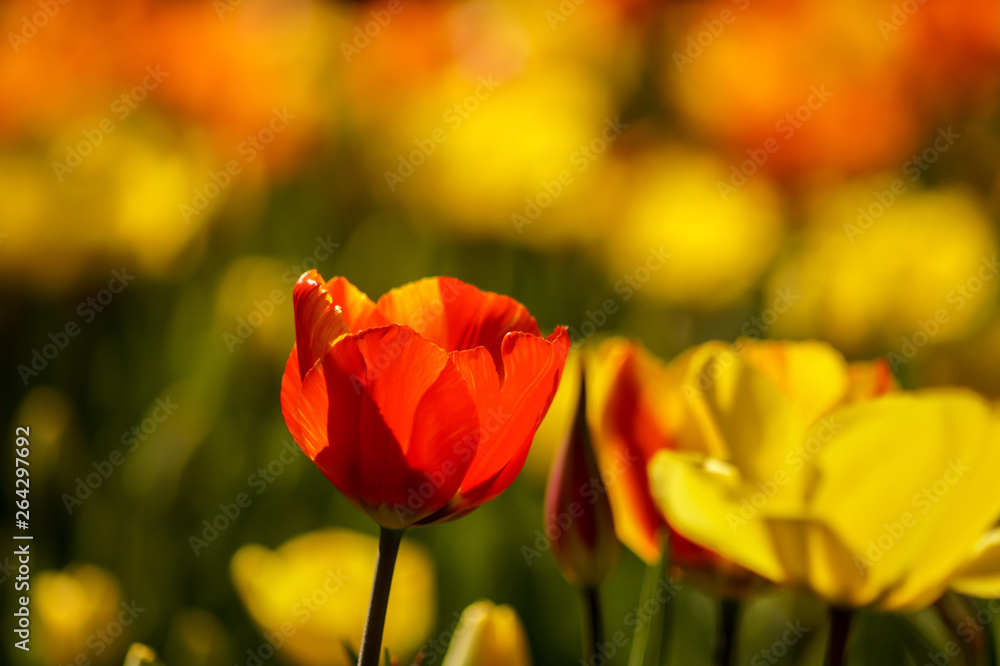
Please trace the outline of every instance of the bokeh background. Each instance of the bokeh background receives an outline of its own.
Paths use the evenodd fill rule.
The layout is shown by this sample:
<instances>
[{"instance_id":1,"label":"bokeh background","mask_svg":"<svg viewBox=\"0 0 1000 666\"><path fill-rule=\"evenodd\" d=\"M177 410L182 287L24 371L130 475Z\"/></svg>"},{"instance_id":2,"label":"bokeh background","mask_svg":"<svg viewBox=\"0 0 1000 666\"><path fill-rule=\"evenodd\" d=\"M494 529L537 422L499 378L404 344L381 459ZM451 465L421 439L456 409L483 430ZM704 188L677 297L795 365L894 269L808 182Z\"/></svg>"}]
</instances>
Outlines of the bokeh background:
<instances>
[{"instance_id":1,"label":"bokeh background","mask_svg":"<svg viewBox=\"0 0 1000 666\"><path fill-rule=\"evenodd\" d=\"M297 602L324 580L325 559L356 575L270 662L324 664L339 631L351 632L367 596L372 543L341 532L310 535L275 554L291 538L338 526L373 535L374 530L303 457L291 458L277 397L281 373L293 340L290 287L304 269L344 275L372 296L425 275L448 274L523 301L545 329L568 324L576 340L615 333L634 336L664 359L701 340L742 336L828 339L852 359L888 355L904 386L959 384L1000 396L997 238L1000 216L1000 6L994 1L766 0L474 0L466 2L166 1L11 0L0 7L0 418L11 441L16 425L31 426L34 649L27 662L4 641L8 658L34 664L120 664L130 640L148 642L172 665L245 663ZM559 434L543 428L524 472L507 494L459 522L411 532L413 566L398 630L404 651L440 636L466 606L481 597L511 605L522 617L536 664L576 664L579 647L577 600L547 553L528 564L522 550L538 538L545 478ZM817 629L793 647L786 663L811 663L822 648L821 608L788 592L755 600L743 630L746 662L773 642L787 618L803 618ZM688 584L675 601L673 664L705 664L715 615L713 601ZM644 565L627 553L605 593L609 633L623 628L637 600ZM907 663L897 625L874 614L860 624L873 663ZM242 492L252 501L202 548L191 542ZM123 601L144 609L108 642L95 633L113 627ZM88 493L79 486L110 463L113 470ZM13 597L11 560L3 560L4 595ZM14 495L5 489L0 503L12 517Z\"/></svg>"}]
</instances>

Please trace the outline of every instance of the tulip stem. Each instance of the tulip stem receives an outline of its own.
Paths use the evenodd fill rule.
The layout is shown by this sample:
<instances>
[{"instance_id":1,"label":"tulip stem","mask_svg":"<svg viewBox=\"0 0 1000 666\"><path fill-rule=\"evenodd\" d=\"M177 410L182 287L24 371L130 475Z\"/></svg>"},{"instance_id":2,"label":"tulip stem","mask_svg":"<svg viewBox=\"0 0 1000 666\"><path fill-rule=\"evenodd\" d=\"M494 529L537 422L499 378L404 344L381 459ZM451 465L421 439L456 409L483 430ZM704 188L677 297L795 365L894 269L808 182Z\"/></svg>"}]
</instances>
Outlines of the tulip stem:
<instances>
[{"instance_id":1,"label":"tulip stem","mask_svg":"<svg viewBox=\"0 0 1000 666\"><path fill-rule=\"evenodd\" d=\"M588 664L595 664L598 646L603 643L603 625L598 588L594 585L582 589L583 639L583 656Z\"/></svg>"},{"instance_id":2,"label":"tulip stem","mask_svg":"<svg viewBox=\"0 0 1000 666\"><path fill-rule=\"evenodd\" d=\"M717 666L729 666L735 663L737 641L739 606L739 602L731 599L722 599L720 605L719 617L716 628L715 657L713 663Z\"/></svg>"},{"instance_id":3,"label":"tulip stem","mask_svg":"<svg viewBox=\"0 0 1000 666\"><path fill-rule=\"evenodd\" d=\"M639 607L644 609L659 603L658 594L662 586L669 594L660 611L663 615L659 622L650 621L639 623L636 628L627 666L644 666L663 663L668 663L670 623L671 608L668 604L673 596L673 587L669 580L668 543L664 538L660 546L663 556L654 564L647 566L642 584L639 602Z\"/></svg>"},{"instance_id":4,"label":"tulip stem","mask_svg":"<svg viewBox=\"0 0 1000 666\"><path fill-rule=\"evenodd\" d=\"M986 644L985 636L978 632L966 639L960 630L966 618L970 616L970 609L966 602L959 596L953 593L946 593L933 604L942 622L962 651L965 662L970 665L978 665L987 663L986 655L988 646Z\"/></svg>"},{"instance_id":5,"label":"tulip stem","mask_svg":"<svg viewBox=\"0 0 1000 666\"><path fill-rule=\"evenodd\" d=\"M832 607L830 613L830 620L831 624L828 645L827 666L843 666L846 662L845 657L852 618L852 611L848 609Z\"/></svg>"},{"instance_id":6,"label":"tulip stem","mask_svg":"<svg viewBox=\"0 0 1000 666\"><path fill-rule=\"evenodd\" d=\"M359 656L358 666L378 666L380 655L387 608L394 568L401 540L403 536L403 530L394 530L381 527L378 551L370 601Z\"/></svg>"}]
</instances>

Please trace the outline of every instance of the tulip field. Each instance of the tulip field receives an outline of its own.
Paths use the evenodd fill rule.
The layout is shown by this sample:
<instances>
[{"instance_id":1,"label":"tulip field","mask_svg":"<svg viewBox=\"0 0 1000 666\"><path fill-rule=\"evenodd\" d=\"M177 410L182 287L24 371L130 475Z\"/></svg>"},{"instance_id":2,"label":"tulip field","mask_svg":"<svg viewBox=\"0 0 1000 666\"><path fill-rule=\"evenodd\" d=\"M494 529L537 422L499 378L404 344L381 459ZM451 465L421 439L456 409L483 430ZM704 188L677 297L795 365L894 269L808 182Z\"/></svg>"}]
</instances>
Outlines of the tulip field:
<instances>
[{"instance_id":1,"label":"tulip field","mask_svg":"<svg viewBox=\"0 0 1000 666\"><path fill-rule=\"evenodd\" d=\"M1000 165L1000 5L994 0L782 0L293 0L10 0L0 6L0 414L4 437L0 571L4 612L0 664L32 666L1000 666Z\"/></svg>"}]
</instances>

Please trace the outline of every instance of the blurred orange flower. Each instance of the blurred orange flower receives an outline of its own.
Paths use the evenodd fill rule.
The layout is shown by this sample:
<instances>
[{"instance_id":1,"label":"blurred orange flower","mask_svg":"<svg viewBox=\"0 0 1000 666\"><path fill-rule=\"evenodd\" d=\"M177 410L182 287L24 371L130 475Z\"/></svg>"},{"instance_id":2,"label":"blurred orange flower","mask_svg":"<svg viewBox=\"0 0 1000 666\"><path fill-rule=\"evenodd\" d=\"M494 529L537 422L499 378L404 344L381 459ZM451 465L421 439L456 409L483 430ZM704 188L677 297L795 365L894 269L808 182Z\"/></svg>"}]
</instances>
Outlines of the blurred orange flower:
<instances>
[{"instance_id":1,"label":"blurred orange flower","mask_svg":"<svg viewBox=\"0 0 1000 666\"><path fill-rule=\"evenodd\" d=\"M670 33L664 53L664 93L691 121L729 147L737 164L757 154L757 166L786 177L800 177L802 172L845 174L899 165L916 148L921 137L995 88L1000 57L1000 8L989 0L952 5L856 0L834 4L811 0L775 3L717 0L695 5L676 5L666 14Z\"/></svg>"}]
</instances>

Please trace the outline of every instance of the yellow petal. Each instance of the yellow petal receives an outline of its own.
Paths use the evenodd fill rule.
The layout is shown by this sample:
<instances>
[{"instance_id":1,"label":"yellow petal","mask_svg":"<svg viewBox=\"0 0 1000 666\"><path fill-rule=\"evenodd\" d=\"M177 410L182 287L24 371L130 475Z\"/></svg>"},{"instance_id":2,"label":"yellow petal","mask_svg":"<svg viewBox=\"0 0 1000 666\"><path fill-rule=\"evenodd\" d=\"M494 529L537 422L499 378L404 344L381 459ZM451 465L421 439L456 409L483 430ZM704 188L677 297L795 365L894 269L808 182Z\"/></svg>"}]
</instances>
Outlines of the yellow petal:
<instances>
[{"instance_id":1,"label":"yellow petal","mask_svg":"<svg viewBox=\"0 0 1000 666\"><path fill-rule=\"evenodd\" d=\"M704 430L709 438L718 437L724 450L718 457L728 461L739 470L741 476L748 481L763 481L772 477L784 464L784 459L808 424L793 408L790 401L771 378L729 350L709 356L700 372L701 382L698 386L701 395L692 399L692 407L696 414L702 409L698 402L704 402L704 412L699 416L705 423Z\"/></svg>"},{"instance_id":2,"label":"yellow petal","mask_svg":"<svg viewBox=\"0 0 1000 666\"><path fill-rule=\"evenodd\" d=\"M810 514L830 527L851 551L866 559L864 587L855 594L856 603L876 603L887 609L915 606L933 599L943 591L951 575L963 565L975 543L990 528L1000 511L1000 493L995 492L996 472L1000 467L1000 431L996 417L987 402L970 393L958 391L938 391L914 394L895 394L839 410L830 415L834 436L817 455L816 481L809 507Z\"/></svg>"},{"instance_id":3,"label":"yellow petal","mask_svg":"<svg viewBox=\"0 0 1000 666\"><path fill-rule=\"evenodd\" d=\"M848 387L848 367L842 355L828 344L819 342L789 342L777 341L755 342L740 340L746 345L743 355L747 363L774 383L804 423L811 423L836 406L843 398Z\"/></svg>"},{"instance_id":4,"label":"yellow petal","mask_svg":"<svg viewBox=\"0 0 1000 666\"><path fill-rule=\"evenodd\" d=\"M962 593L981 598L1000 598L1000 529L994 529L981 538L974 551L973 557L956 575L952 582L952 589Z\"/></svg>"},{"instance_id":5,"label":"yellow petal","mask_svg":"<svg viewBox=\"0 0 1000 666\"><path fill-rule=\"evenodd\" d=\"M855 562L854 555L828 526L820 522L802 518L788 519L768 517L764 518L779 558L787 574L789 584L811 588L813 592L830 603L838 605L859 605L857 594L864 581L864 575Z\"/></svg>"},{"instance_id":6,"label":"yellow petal","mask_svg":"<svg viewBox=\"0 0 1000 666\"><path fill-rule=\"evenodd\" d=\"M686 538L715 552L777 583L787 582L788 575L780 559L768 527L753 504L753 494L743 496L744 485L734 470L714 461L683 453L664 451L655 456L649 466L650 482L652 493L671 526Z\"/></svg>"},{"instance_id":7,"label":"yellow petal","mask_svg":"<svg viewBox=\"0 0 1000 666\"><path fill-rule=\"evenodd\" d=\"M531 666L531 659L526 635L522 623L513 608L505 605L497 606L487 600L481 600L469 606L463 612L443 662L443 666Z\"/></svg>"}]
</instances>

